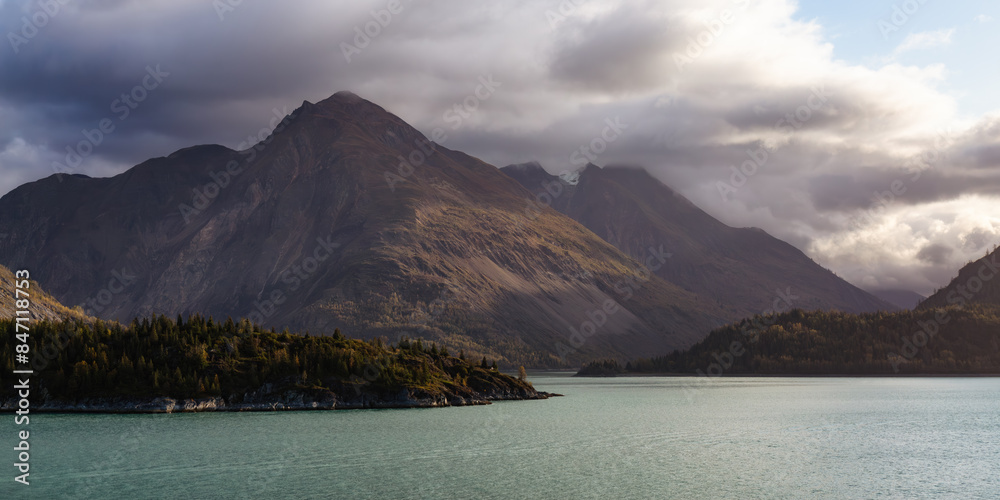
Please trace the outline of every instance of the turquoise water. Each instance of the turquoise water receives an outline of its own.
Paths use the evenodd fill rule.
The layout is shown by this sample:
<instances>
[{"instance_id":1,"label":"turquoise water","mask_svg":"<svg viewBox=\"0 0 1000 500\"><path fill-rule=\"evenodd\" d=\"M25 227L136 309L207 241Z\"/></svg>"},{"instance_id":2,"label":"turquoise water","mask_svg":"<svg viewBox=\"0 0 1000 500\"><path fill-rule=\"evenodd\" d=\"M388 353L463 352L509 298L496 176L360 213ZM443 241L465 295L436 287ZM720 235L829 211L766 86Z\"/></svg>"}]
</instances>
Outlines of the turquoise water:
<instances>
[{"instance_id":1,"label":"turquoise water","mask_svg":"<svg viewBox=\"0 0 1000 500\"><path fill-rule=\"evenodd\" d=\"M274 413L146 415L36 415L32 421L31 487L13 483L14 468L9 466L0 488L0 498L732 498L1000 498L1000 378L732 378L700 383L690 391L691 379L663 378L577 379L559 373L532 376L537 388L562 393L567 397L462 408ZM1 444L14 444L13 416L3 415Z\"/></svg>"}]
</instances>

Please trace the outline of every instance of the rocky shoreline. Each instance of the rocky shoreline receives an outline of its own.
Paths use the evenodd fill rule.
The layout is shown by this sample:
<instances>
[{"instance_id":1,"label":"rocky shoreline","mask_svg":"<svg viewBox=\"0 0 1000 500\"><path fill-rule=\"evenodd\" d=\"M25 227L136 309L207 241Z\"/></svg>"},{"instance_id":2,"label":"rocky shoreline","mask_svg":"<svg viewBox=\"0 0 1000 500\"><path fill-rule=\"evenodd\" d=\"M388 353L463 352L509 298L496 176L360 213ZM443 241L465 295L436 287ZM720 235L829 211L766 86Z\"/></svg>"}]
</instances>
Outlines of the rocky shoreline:
<instances>
[{"instance_id":1,"label":"rocky shoreline","mask_svg":"<svg viewBox=\"0 0 1000 500\"><path fill-rule=\"evenodd\" d=\"M32 404L30 411L34 413L75 413L142 414L210 412L285 411L426 408L457 406L488 405L495 401L536 400L562 395L535 391L492 391L469 397L452 394L429 394L405 388L394 394L381 394L366 392L345 395L326 390L288 390L276 393L266 384L262 389L239 396L183 399L164 397L147 398L127 397L89 398L71 402L47 398L40 404ZM9 413L17 409L17 400L10 399L0 403L0 412Z\"/></svg>"}]
</instances>

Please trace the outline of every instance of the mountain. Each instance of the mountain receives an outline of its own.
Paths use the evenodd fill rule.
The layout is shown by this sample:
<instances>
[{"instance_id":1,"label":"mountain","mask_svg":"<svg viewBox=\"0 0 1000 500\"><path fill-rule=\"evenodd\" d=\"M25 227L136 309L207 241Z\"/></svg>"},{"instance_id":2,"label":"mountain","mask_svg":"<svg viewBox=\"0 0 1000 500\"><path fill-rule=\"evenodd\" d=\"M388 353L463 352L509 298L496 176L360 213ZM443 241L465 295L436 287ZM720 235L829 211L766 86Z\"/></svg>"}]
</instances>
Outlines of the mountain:
<instances>
[{"instance_id":1,"label":"mountain","mask_svg":"<svg viewBox=\"0 0 1000 500\"><path fill-rule=\"evenodd\" d=\"M353 337L422 337L467 354L498 359L502 365L553 366L599 355L623 357L690 346L733 314L716 303L648 273L644 266L555 209L541 209L531 221L523 221L524 200L532 194L496 168L464 153L441 147L388 111L347 91L315 104L305 102L254 147L239 152L217 145L196 146L146 161L111 179L59 174L21 186L0 199L0 251L0 264L29 269L62 303L81 306L94 316L128 322L134 317L199 313L219 317L246 318L269 327L326 334L336 328ZM664 255L640 255L657 267Z\"/></svg>"},{"instance_id":2,"label":"mountain","mask_svg":"<svg viewBox=\"0 0 1000 500\"><path fill-rule=\"evenodd\" d=\"M85 315L81 311L69 309L45 292L32 277L29 269L28 279L24 279L22 274L17 275L9 269L0 264L0 319L17 318L18 301L27 298L29 315L32 320L50 320L54 321L66 318L84 319ZM27 285L27 287L17 285ZM18 293L19 289L23 293Z\"/></svg>"},{"instance_id":3,"label":"mountain","mask_svg":"<svg viewBox=\"0 0 1000 500\"><path fill-rule=\"evenodd\" d=\"M910 290L892 289L882 289L878 290L868 290L869 293L887 302L905 310L911 310L917 307L926 297Z\"/></svg>"},{"instance_id":4,"label":"mountain","mask_svg":"<svg viewBox=\"0 0 1000 500\"><path fill-rule=\"evenodd\" d=\"M857 312L898 309L892 305L850 284L816 263L796 248L756 228L732 228L715 219L642 169L637 168L588 166L576 174L559 177L549 174L537 162L504 167L502 171L534 193L528 213L544 205L549 205L580 223L633 258L641 259L653 248L663 248L673 256L655 274L685 289L718 302L734 320L776 308L779 312L793 307L808 310L835 310Z\"/></svg>"},{"instance_id":5,"label":"mountain","mask_svg":"<svg viewBox=\"0 0 1000 500\"><path fill-rule=\"evenodd\" d=\"M992 252L987 253L983 258L968 264L961 269L956 277L945 287L937 291L917 306L922 309L945 307L950 305L962 307L971 304L981 304L991 306L1000 306L1000 249L994 248Z\"/></svg>"}]
</instances>

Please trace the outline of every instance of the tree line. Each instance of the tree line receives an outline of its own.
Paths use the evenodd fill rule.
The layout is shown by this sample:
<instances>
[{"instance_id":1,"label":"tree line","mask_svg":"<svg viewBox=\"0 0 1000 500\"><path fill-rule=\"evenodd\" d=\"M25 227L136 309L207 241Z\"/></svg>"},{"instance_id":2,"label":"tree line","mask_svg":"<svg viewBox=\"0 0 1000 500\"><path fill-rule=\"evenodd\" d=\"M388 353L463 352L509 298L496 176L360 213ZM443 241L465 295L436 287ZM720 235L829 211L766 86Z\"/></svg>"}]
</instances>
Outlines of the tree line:
<instances>
[{"instance_id":1,"label":"tree line","mask_svg":"<svg viewBox=\"0 0 1000 500\"><path fill-rule=\"evenodd\" d=\"M42 393L60 401L100 397L158 397L191 398L217 396L230 397L254 391L266 383L276 383L298 388L349 390L363 386L365 390L396 392L401 388L419 389L430 394L479 391L495 388L531 387L526 383L501 373L484 358L478 365L451 355L446 348L403 337L394 347L377 338L370 341L349 339L336 330L331 335L311 336L265 330L245 320L220 322L194 314L186 319L155 316L124 325L116 322L69 320L59 322L41 321L31 324L29 354L36 368L33 380ZM15 321L0 318L0 366L0 383L9 388L14 382L11 374L15 367Z\"/></svg>"},{"instance_id":2,"label":"tree line","mask_svg":"<svg viewBox=\"0 0 1000 500\"><path fill-rule=\"evenodd\" d=\"M858 374L1000 374L1000 307L975 305L963 308L931 309L912 311L855 314L832 311L807 312L796 310L767 317L757 316L713 330L707 338L687 350L676 350L663 356L631 360L623 366L616 360L597 360L585 366L579 375L611 375L621 373L665 373L719 375L724 374Z\"/></svg>"}]
</instances>

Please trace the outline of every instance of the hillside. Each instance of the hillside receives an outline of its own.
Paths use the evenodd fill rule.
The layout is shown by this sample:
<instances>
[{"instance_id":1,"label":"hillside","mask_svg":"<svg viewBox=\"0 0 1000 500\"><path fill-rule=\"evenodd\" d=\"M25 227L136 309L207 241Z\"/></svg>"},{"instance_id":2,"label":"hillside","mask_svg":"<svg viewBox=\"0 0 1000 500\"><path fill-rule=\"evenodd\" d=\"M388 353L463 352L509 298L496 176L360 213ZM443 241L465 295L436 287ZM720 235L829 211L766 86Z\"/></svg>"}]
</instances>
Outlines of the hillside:
<instances>
[{"instance_id":1,"label":"hillside","mask_svg":"<svg viewBox=\"0 0 1000 500\"><path fill-rule=\"evenodd\" d=\"M439 146L391 113L351 93L341 92L316 104L305 102L262 143L241 152L218 146L198 146L150 160L112 178L59 175L21 186L0 199L0 232L11 235L0 243L0 264L31 268L56 298L68 305L92 304L101 296L93 315L125 322L155 314L245 318L266 326L320 334L339 328L349 337L423 337L458 351L499 360L502 366L556 366L602 355L632 356L690 346L733 315L714 301L647 273L644 266L558 211L544 209L528 224L522 223L525 198L531 194L496 168L466 154Z\"/></svg>"},{"instance_id":2,"label":"hillside","mask_svg":"<svg viewBox=\"0 0 1000 500\"><path fill-rule=\"evenodd\" d=\"M955 278L945 287L937 291L918 306L921 309L945 307L950 305L961 307L970 304L981 304L993 306L1000 306L1000 250L994 248L992 252L988 253L982 258L963 267Z\"/></svg>"},{"instance_id":3,"label":"hillside","mask_svg":"<svg viewBox=\"0 0 1000 500\"><path fill-rule=\"evenodd\" d=\"M30 317L34 320L47 320L56 321L66 318L85 319L85 314L80 310L71 310L60 303L45 292L34 279L29 279L27 287ZM16 283L24 280L15 279L15 273L0 264L0 319L7 319L15 317L17 309L15 301L25 296L16 294Z\"/></svg>"},{"instance_id":4,"label":"hillside","mask_svg":"<svg viewBox=\"0 0 1000 500\"><path fill-rule=\"evenodd\" d=\"M848 312L871 312L898 308L850 284L816 263L796 248L755 228L732 228L715 219L642 169L588 165L573 184L547 173L538 163L504 166L503 171L559 211L579 222L609 243L636 259L645 258L651 248L663 248L673 256L656 271L656 275L689 291L718 302L726 310L731 321L772 309L777 301L786 310L792 307L808 310L838 310Z\"/></svg>"},{"instance_id":5,"label":"hillside","mask_svg":"<svg viewBox=\"0 0 1000 500\"><path fill-rule=\"evenodd\" d=\"M599 361L585 366L580 375L611 375L621 373L666 373L715 376L742 374L811 375L996 374L1000 374L1000 308L976 305L961 309L957 308L862 314L793 311L770 318L756 317L715 330L704 340L688 350L659 357L635 360L622 366L615 361Z\"/></svg>"}]
</instances>

